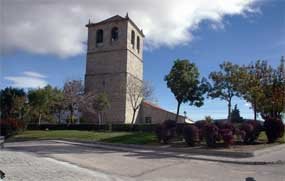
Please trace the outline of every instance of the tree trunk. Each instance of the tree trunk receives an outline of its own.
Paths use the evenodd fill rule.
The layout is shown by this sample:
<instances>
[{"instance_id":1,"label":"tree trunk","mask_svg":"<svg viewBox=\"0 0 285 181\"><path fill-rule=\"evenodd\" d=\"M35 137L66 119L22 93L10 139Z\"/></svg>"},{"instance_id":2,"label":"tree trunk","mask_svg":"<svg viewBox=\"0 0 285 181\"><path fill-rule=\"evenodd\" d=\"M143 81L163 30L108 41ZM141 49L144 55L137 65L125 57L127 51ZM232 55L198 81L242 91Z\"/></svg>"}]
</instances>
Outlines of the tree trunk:
<instances>
[{"instance_id":1,"label":"tree trunk","mask_svg":"<svg viewBox=\"0 0 285 181\"><path fill-rule=\"evenodd\" d=\"M133 114L131 124L131 131L133 131L135 118L136 113L137 109L133 109Z\"/></svg>"},{"instance_id":2,"label":"tree trunk","mask_svg":"<svg viewBox=\"0 0 285 181\"><path fill-rule=\"evenodd\" d=\"M73 118L74 112L72 108L70 111L70 123L68 124L72 124L73 122Z\"/></svg>"},{"instance_id":3,"label":"tree trunk","mask_svg":"<svg viewBox=\"0 0 285 181\"><path fill-rule=\"evenodd\" d=\"M42 115L43 114L39 113L38 123L40 126L41 123L41 119Z\"/></svg>"},{"instance_id":4,"label":"tree trunk","mask_svg":"<svg viewBox=\"0 0 285 181\"><path fill-rule=\"evenodd\" d=\"M19 119L22 120L23 120L23 116L22 111L21 109L19 112Z\"/></svg>"},{"instance_id":5,"label":"tree trunk","mask_svg":"<svg viewBox=\"0 0 285 181\"><path fill-rule=\"evenodd\" d=\"M228 121L231 121L231 98L228 102Z\"/></svg>"},{"instance_id":6,"label":"tree trunk","mask_svg":"<svg viewBox=\"0 0 285 181\"><path fill-rule=\"evenodd\" d=\"M61 124L61 111L59 111L58 119L58 123Z\"/></svg>"},{"instance_id":7,"label":"tree trunk","mask_svg":"<svg viewBox=\"0 0 285 181\"><path fill-rule=\"evenodd\" d=\"M98 114L98 124L101 125L101 115L99 111Z\"/></svg>"},{"instance_id":8,"label":"tree trunk","mask_svg":"<svg viewBox=\"0 0 285 181\"><path fill-rule=\"evenodd\" d=\"M177 111L175 119L176 123L178 120L178 119L180 108L181 102L178 102Z\"/></svg>"},{"instance_id":9,"label":"tree trunk","mask_svg":"<svg viewBox=\"0 0 285 181\"><path fill-rule=\"evenodd\" d=\"M105 125L104 120L104 113L102 112L100 112L101 116L101 123L103 124L104 123Z\"/></svg>"},{"instance_id":10,"label":"tree trunk","mask_svg":"<svg viewBox=\"0 0 285 181\"><path fill-rule=\"evenodd\" d=\"M257 110L256 106L257 108L256 103L255 101L253 106L254 116L254 121L257 121L257 111L256 108Z\"/></svg>"}]
</instances>

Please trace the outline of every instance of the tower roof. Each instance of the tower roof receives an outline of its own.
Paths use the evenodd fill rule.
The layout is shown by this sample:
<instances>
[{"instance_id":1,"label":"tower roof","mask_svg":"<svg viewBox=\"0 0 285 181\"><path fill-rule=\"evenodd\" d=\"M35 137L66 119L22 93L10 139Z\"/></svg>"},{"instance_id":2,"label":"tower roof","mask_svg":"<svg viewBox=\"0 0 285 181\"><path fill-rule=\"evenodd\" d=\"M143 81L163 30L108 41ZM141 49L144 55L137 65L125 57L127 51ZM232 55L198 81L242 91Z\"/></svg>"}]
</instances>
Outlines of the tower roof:
<instances>
[{"instance_id":1,"label":"tower roof","mask_svg":"<svg viewBox=\"0 0 285 181\"><path fill-rule=\"evenodd\" d=\"M143 30L140 30L136 24L129 18L128 14L127 13L126 17L123 17L119 15L116 15L102 21L95 23L90 22L85 26L89 28L90 27L91 27L99 25L106 24L112 22L125 21L129 21L137 30L144 38L144 35L142 31Z\"/></svg>"}]
</instances>

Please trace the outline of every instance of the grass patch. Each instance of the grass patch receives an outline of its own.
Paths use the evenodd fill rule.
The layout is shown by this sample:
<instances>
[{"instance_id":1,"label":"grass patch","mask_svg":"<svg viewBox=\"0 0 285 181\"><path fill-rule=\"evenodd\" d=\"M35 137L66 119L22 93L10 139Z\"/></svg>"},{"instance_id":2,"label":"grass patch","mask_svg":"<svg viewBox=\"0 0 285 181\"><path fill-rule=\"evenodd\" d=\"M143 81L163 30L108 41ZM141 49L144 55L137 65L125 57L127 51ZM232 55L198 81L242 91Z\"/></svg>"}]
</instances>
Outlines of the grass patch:
<instances>
[{"instance_id":1,"label":"grass patch","mask_svg":"<svg viewBox=\"0 0 285 181\"><path fill-rule=\"evenodd\" d=\"M130 144L135 144L144 145L149 144L153 145L158 143L157 139L154 133L140 132L109 132L89 131L67 130L53 130L55 131L49 130L51 131L25 131L9 138L7 141L18 141L35 140L58 139L65 139L83 141L98 141L111 143ZM267 138L265 132L261 132L257 141L267 143ZM279 143L285 143L285 135L277 141Z\"/></svg>"},{"instance_id":2,"label":"grass patch","mask_svg":"<svg viewBox=\"0 0 285 181\"><path fill-rule=\"evenodd\" d=\"M258 139L258 141L263 142L267 142L267 137L265 131L262 131L259 136ZM277 142L278 143L283 144L281 143L285 143L285 135L284 133L283 137L278 139Z\"/></svg>"},{"instance_id":3,"label":"grass patch","mask_svg":"<svg viewBox=\"0 0 285 181\"><path fill-rule=\"evenodd\" d=\"M152 144L158 141L153 133L131 132L101 132L89 131L67 130L55 130L53 131L25 131L14 136L9 138L7 141L14 141L33 140L56 139L66 139L82 141L99 141L112 143L133 144Z\"/></svg>"}]
</instances>

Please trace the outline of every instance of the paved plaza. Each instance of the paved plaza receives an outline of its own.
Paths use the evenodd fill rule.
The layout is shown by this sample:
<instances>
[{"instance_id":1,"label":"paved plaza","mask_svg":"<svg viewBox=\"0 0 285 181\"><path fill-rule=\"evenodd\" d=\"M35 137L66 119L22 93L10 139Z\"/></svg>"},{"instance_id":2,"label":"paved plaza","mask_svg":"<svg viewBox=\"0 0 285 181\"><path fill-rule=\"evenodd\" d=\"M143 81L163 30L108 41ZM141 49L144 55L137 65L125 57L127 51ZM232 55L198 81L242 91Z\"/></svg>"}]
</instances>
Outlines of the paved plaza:
<instances>
[{"instance_id":1,"label":"paved plaza","mask_svg":"<svg viewBox=\"0 0 285 181\"><path fill-rule=\"evenodd\" d=\"M136 180L140 181L145 180L166 181L170 180L191 181L233 181L243 181L248 180L265 181L271 180L278 181L285 181L285 164L252 165L234 164L209 161L195 160L187 158L175 157L163 154L153 154L146 152L123 151L68 144L69 143L50 141L29 141L23 142L7 143L4 150L0 151L0 169L5 172L6 176L5 180L13 181L22 180L36 181L41 180L79 180L83 181L92 180L100 181L119 180ZM276 155L285 157L285 152L280 152L276 154L262 156L267 159L276 157Z\"/></svg>"}]
</instances>

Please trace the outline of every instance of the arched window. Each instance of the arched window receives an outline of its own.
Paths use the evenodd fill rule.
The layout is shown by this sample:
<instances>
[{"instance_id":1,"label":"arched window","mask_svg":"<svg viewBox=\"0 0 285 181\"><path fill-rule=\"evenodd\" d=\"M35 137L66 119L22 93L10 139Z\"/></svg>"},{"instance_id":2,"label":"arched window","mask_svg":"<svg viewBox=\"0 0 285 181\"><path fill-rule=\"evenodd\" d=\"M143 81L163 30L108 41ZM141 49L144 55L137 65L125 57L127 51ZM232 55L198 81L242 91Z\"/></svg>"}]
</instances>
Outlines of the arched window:
<instances>
[{"instance_id":1,"label":"arched window","mask_svg":"<svg viewBox=\"0 0 285 181\"><path fill-rule=\"evenodd\" d=\"M119 29L117 27L113 27L111 31L111 37L112 39L110 40L114 41L118 40L119 36Z\"/></svg>"},{"instance_id":2,"label":"arched window","mask_svg":"<svg viewBox=\"0 0 285 181\"><path fill-rule=\"evenodd\" d=\"M96 31L96 43L102 43L103 41L103 31L104 30L100 29Z\"/></svg>"},{"instance_id":3,"label":"arched window","mask_svg":"<svg viewBox=\"0 0 285 181\"><path fill-rule=\"evenodd\" d=\"M133 49L135 45L135 33L132 29L131 36L131 42Z\"/></svg>"},{"instance_id":4,"label":"arched window","mask_svg":"<svg viewBox=\"0 0 285 181\"><path fill-rule=\"evenodd\" d=\"M137 36L137 47L138 53L140 50L140 38L141 37Z\"/></svg>"}]
</instances>

